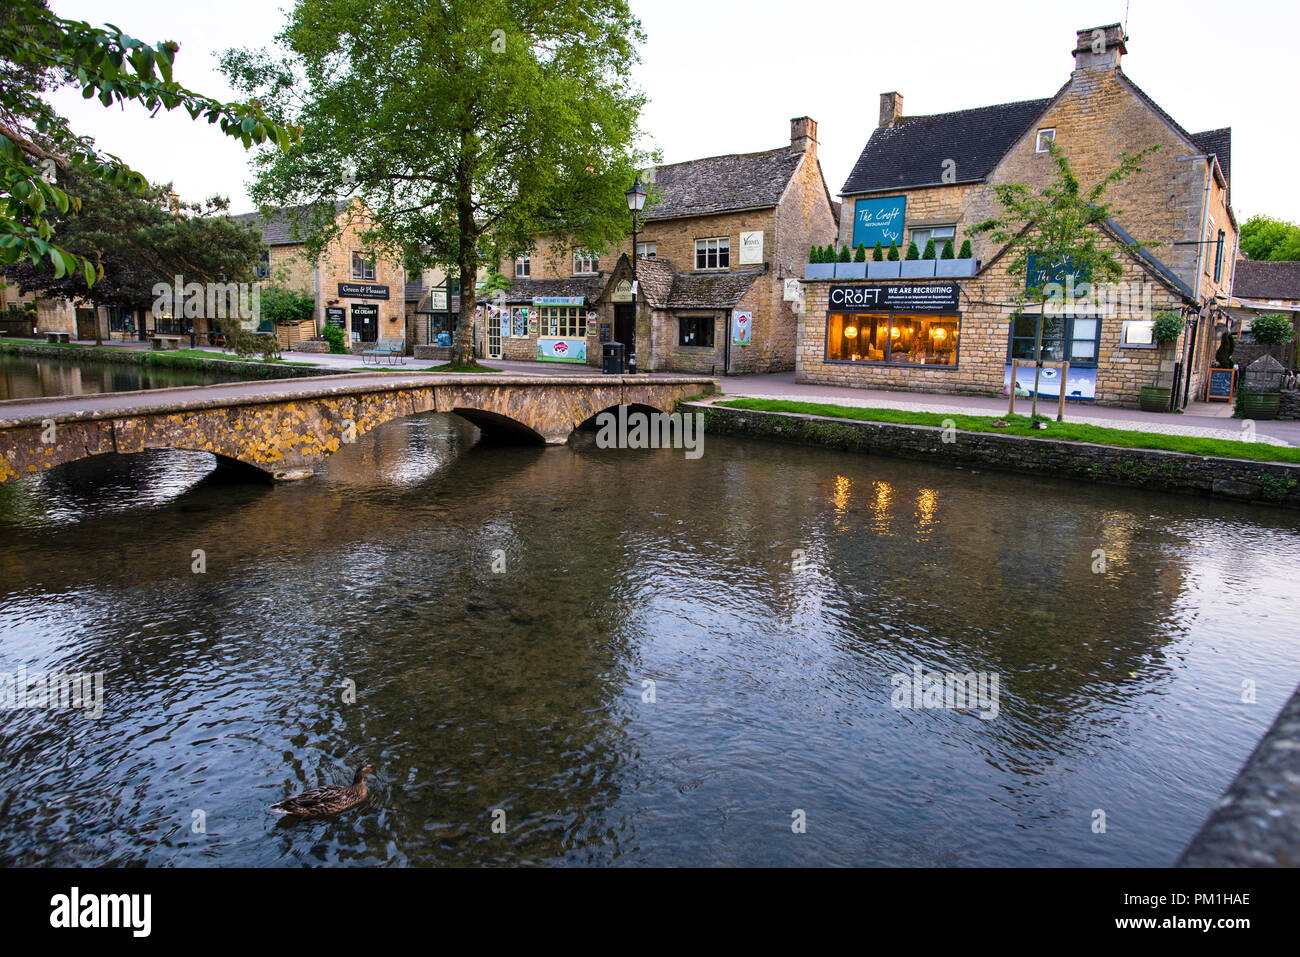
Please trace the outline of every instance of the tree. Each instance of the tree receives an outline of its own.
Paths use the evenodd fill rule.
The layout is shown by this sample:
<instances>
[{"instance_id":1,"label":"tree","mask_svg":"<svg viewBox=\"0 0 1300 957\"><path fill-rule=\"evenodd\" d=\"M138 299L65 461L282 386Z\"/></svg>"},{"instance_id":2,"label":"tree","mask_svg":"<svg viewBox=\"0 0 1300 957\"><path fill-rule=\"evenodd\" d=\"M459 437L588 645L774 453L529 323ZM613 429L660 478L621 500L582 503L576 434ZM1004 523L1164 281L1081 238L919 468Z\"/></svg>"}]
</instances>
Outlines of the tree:
<instances>
[{"instance_id":1,"label":"tree","mask_svg":"<svg viewBox=\"0 0 1300 957\"><path fill-rule=\"evenodd\" d=\"M85 166L73 165L58 174L67 191L82 198L78 209L52 215L50 222L71 255L94 265L98 279L92 285L83 271L61 272L47 261L26 260L4 270L22 291L135 310L150 308L155 298L153 287L158 282L173 283L178 274L187 282L236 282L252 280L261 250L261 235L226 216L227 201L216 196L201 204L184 204L173 195L170 185L148 187L142 194L108 184Z\"/></svg>"},{"instance_id":2,"label":"tree","mask_svg":"<svg viewBox=\"0 0 1300 957\"><path fill-rule=\"evenodd\" d=\"M1240 231L1240 247L1253 261L1300 261L1300 225L1262 215L1253 215L1243 224Z\"/></svg>"},{"instance_id":3,"label":"tree","mask_svg":"<svg viewBox=\"0 0 1300 957\"><path fill-rule=\"evenodd\" d=\"M1025 303L1036 304L1038 318L1035 341L1035 376L1031 416L1036 419L1042 367L1043 308L1059 277L1052 274L1055 265L1096 285L1117 281L1123 273L1118 253L1135 254L1142 248L1156 243L1117 243L1117 249L1098 245L1098 226L1119 213L1105 197L1111 187L1133 175L1142 172L1141 159L1160 148L1154 145L1135 154L1121 153L1120 164L1085 193L1064 152L1050 140L1047 145L1054 164L1054 180L1037 191L1021 183L995 184L993 193L1003 209L1003 216L986 219L969 230L974 234L987 233L995 243L1005 244L1009 275L1026 277L1025 289L1015 297L1022 308ZM1031 273L1031 260L1037 260ZM1015 386L1013 373L1012 400Z\"/></svg>"},{"instance_id":4,"label":"tree","mask_svg":"<svg viewBox=\"0 0 1300 957\"><path fill-rule=\"evenodd\" d=\"M622 241L630 222L624 193L647 156L634 149L643 99L630 78L644 35L626 0L557 0L545 4L492 0L296 0L276 53L233 49L222 57L222 68L239 89L258 98L277 122L303 126L303 144L287 154L264 151L258 156L254 200L281 205L309 203L328 212L305 221L301 236L314 256L348 223L333 221L333 201L359 196L373 214L362 239L388 255L401 255L410 270L439 266L455 272L471 311L479 268L533 248L537 236L553 235L582 248L604 250ZM474 365L470 321L459 323L450 361L453 366Z\"/></svg>"},{"instance_id":5,"label":"tree","mask_svg":"<svg viewBox=\"0 0 1300 957\"><path fill-rule=\"evenodd\" d=\"M79 86L85 99L97 98L106 107L134 102L154 112L182 108L194 119L203 118L248 147L269 140L286 150L299 134L296 129L271 122L257 103L223 103L194 92L173 81L173 64L179 45L174 42L149 43L130 37L114 27L95 28L86 23L59 18L48 9L47 0L7 0L0 12L0 177L0 193L7 197L0 205L0 266L47 261L57 279L77 270L89 286L99 277L94 263L53 243L55 217L78 209L80 197L55 184L56 172L82 166L103 182L142 194L149 190L146 180L120 159L97 148L89 138L77 135L42 95L65 83Z\"/></svg>"}]
</instances>

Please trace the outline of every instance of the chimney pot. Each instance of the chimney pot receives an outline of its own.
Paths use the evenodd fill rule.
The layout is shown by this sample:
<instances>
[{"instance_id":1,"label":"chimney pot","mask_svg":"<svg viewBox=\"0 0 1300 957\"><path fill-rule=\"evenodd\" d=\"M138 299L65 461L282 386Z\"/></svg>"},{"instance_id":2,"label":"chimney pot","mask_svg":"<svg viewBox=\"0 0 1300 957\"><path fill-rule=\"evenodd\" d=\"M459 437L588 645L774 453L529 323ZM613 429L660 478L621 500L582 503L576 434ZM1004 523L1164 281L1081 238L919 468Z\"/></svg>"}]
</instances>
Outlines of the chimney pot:
<instances>
[{"instance_id":1,"label":"chimney pot","mask_svg":"<svg viewBox=\"0 0 1300 957\"><path fill-rule=\"evenodd\" d=\"M903 95L897 91L880 94L880 100L879 127L886 128L895 125L901 118L903 114Z\"/></svg>"}]
</instances>

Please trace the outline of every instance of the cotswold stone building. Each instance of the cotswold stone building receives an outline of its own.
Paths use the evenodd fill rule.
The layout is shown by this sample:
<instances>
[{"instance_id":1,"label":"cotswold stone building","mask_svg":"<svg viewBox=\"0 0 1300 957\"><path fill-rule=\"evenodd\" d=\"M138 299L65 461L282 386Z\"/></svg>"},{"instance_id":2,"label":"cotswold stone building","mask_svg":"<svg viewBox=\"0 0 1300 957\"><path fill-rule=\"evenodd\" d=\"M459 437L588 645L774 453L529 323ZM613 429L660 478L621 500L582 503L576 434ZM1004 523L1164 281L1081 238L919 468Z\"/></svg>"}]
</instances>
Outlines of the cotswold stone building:
<instances>
[{"instance_id":1,"label":"cotswold stone building","mask_svg":"<svg viewBox=\"0 0 1300 957\"><path fill-rule=\"evenodd\" d=\"M1003 392L1009 388L1013 358L1033 359L1036 325L1044 323L1045 359L1071 363L1065 384L1053 369L1044 373L1043 395L1133 405L1145 385L1175 386L1181 399L1201 391L1224 318L1219 303L1230 297L1238 228L1230 204L1230 129L1191 134L1149 98L1120 68L1128 43L1120 24L1077 31L1072 75L1052 97L934 115L908 116L897 91L881 95L879 123L844 186L838 243L923 248L932 240L936 251L971 240L973 261L869 265L862 282L839 266L840 277L805 281L806 307L801 324L797 380L943 392ZM1145 170L1107 193L1122 213L1099 230L1102 245L1137 241L1162 244L1138 255L1124 254L1122 286L1142 293L1096 309L1049 313L1045 318L1016 309L1012 300L1026 280L1008 275L1008 257L985 236L969 236L969 227L1002 211L992 188L999 183L1049 184L1055 174L1048 141L1063 149L1085 189L1117 167L1123 154L1159 147L1142 162ZM1151 342L1151 313L1165 309L1180 310L1192 320L1177 344L1159 349ZM1032 383L1033 369L1020 369L1016 381Z\"/></svg>"},{"instance_id":2,"label":"cotswold stone building","mask_svg":"<svg viewBox=\"0 0 1300 957\"><path fill-rule=\"evenodd\" d=\"M572 249L568 243L540 237L528 253L499 267L512 282L501 301L479 298L483 311L479 334L487 357L600 364L601 344L621 341L640 371L664 370L721 374L790 370L795 364L798 314L784 295L784 281L801 276L810 245L830 243L836 235L836 207L828 192L817 156L816 122L804 116L791 121L791 143L764 152L719 156L662 166L647 172L645 179L651 194L637 235L636 296L633 290L631 247L603 253Z\"/></svg>"}]
</instances>

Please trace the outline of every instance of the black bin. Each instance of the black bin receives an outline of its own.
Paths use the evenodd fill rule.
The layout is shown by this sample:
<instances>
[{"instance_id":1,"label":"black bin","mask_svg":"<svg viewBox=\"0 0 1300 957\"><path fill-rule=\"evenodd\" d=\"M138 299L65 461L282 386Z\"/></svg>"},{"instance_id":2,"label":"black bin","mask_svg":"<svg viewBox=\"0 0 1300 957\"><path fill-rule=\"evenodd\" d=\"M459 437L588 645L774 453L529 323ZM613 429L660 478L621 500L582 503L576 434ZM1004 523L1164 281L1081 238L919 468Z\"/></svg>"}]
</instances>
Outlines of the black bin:
<instances>
[{"instance_id":1,"label":"black bin","mask_svg":"<svg viewBox=\"0 0 1300 957\"><path fill-rule=\"evenodd\" d=\"M604 374L622 374L624 367L624 344L620 342L612 342L602 345L602 370Z\"/></svg>"}]
</instances>

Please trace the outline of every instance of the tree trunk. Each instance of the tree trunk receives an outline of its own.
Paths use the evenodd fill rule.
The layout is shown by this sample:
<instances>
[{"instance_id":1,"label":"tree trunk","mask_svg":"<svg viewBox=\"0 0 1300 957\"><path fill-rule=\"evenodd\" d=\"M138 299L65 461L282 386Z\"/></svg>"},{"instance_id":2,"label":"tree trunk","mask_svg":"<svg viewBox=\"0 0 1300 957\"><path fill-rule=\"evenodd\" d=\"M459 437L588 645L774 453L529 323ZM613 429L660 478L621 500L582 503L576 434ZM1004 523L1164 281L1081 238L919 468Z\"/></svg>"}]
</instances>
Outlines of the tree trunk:
<instances>
[{"instance_id":1,"label":"tree trunk","mask_svg":"<svg viewBox=\"0 0 1300 957\"><path fill-rule=\"evenodd\" d=\"M1031 421L1035 421L1037 417L1037 406L1042 366L1042 343L1043 327L1045 323L1045 299L1039 299L1039 319L1036 325L1035 360L1035 374L1031 408Z\"/></svg>"},{"instance_id":2,"label":"tree trunk","mask_svg":"<svg viewBox=\"0 0 1300 957\"><path fill-rule=\"evenodd\" d=\"M476 304L477 254L478 224L474 221L472 171L469 161L469 155L473 147L471 130L461 129L461 149L457 173L457 207L459 242L458 270L461 291L458 327L453 339L450 363L453 367L476 365L473 338ZM450 289L448 289L448 305L450 309Z\"/></svg>"}]
</instances>

